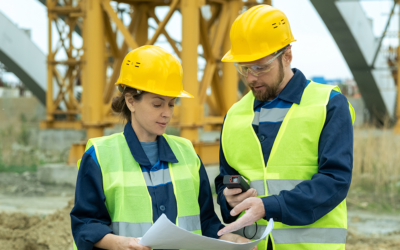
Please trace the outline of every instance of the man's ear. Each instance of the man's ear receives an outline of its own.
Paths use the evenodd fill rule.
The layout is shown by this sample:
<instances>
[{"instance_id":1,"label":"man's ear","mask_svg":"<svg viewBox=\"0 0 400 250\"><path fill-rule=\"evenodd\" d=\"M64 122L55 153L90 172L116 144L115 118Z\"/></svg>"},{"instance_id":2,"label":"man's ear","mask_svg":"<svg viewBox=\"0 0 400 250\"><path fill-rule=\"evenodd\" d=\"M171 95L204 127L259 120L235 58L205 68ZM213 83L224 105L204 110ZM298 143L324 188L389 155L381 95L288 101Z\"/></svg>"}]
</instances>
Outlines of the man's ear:
<instances>
[{"instance_id":1,"label":"man's ear","mask_svg":"<svg viewBox=\"0 0 400 250\"><path fill-rule=\"evenodd\" d=\"M283 62L284 66L290 66L290 65L292 61L292 51L290 47L284 54L283 57Z\"/></svg>"},{"instance_id":2,"label":"man's ear","mask_svg":"<svg viewBox=\"0 0 400 250\"><path fill-rule=\"evenodd\" d=\"M132 113L135 112L135 107L134 103L135 103L134 99L130 93L126 93L128 94L125 94L125 101L128 108Z\"/></svg>"}]
</instances>

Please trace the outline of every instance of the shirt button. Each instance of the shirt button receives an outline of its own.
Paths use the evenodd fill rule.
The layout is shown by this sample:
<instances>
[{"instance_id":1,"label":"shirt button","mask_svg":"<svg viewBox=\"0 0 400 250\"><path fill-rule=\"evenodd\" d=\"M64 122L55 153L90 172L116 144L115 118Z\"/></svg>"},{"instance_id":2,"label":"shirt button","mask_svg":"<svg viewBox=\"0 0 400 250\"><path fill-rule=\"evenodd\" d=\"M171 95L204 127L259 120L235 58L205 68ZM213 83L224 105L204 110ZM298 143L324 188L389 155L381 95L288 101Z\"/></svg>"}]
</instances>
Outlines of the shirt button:
<instances>
[{"instance_id":1,"label":"shirt button","mask_svg":"<svg viewBox=\"0 0 400 250\"><path fill-rule=\"evenodd\" d=\"M165 206L163 205L161 205L160 208L161 211L165 211Z\"/></svg>"},{"instance_id":2,"label":"shirt button","mask_svg":"<svg viewBox=\"0 0 400 250\"><path fill-rule=\"evenodd\" d=\"M264 141L266 137L263 135L262 134L259 138L260 142Z\"/></svg>"}]
</instances>

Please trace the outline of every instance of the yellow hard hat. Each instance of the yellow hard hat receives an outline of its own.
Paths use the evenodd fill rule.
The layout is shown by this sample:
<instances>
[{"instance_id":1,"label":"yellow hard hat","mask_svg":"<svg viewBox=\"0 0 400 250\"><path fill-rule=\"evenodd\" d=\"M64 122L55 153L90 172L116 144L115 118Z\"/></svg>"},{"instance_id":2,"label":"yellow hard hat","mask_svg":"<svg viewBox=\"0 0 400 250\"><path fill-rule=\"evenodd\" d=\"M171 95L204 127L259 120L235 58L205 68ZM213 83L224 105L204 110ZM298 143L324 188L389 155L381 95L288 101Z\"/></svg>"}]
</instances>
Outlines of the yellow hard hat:
<instances>
[{"instance_id":1,"label":"yellow hard hat","mask_svg":"<svg viewBox=\"0 0 400 250\"><path fill-rule=\"evenodd\" d=\"M182 77L183 72L182 67L178 59L159 46L147 45L138 48L129 52L125 57L122 64L119 78L115 85L128 86L140 90L165 96L194 98L193 96L187 92L183 90Z\"/></svg>"},{"instance_id":2,"label":"yellow hard hat","mask_svg":"<svg viewBox=\"0 0 400 250\"><path fill-rule=\"evenodd\" d=\"M224 62L247 62L254 61L269 55L283 48L292 42L296 41L292 34L288 19L283 12L269 5L258 5L251 8L237 17L232 26L230 31L231 49L225 55L222 60Z\"/></svg>"}]
</instances>

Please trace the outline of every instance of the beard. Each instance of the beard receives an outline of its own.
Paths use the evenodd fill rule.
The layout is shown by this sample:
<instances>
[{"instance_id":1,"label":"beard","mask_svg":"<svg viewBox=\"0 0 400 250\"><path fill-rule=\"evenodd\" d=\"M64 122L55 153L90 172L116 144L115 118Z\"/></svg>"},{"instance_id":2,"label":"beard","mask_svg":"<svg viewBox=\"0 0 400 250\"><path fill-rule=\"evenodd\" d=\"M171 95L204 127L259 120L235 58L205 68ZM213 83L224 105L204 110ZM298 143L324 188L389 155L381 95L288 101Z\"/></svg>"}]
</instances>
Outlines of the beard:
<instances>
[{"instance_id":1,"label":"beard","mask_svg":"<svg viewBox=\"0 0 400 250\"><path fill-rule=\"evenodd\" d=\"M270 86L264 83L263 85L265 88L265 90L255 90L253 86L257 83L255 81L254 84L249 84L251 90L256 99L260 101L265 102L271 99L274 99L278 94L278 89L283 80L285 75L284 72L283 68L283 64L281 60L279 60L279 69L278 76Z\"/></svg>"}]
</instances>

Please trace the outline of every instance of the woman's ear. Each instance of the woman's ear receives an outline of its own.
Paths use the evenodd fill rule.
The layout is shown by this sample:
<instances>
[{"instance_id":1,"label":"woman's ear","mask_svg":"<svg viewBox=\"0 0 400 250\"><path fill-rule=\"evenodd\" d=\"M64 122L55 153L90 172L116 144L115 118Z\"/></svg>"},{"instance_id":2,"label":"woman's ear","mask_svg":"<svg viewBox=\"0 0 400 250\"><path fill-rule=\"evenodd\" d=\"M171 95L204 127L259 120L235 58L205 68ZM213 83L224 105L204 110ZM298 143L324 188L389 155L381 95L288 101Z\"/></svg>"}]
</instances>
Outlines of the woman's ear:
<instances>
[{"instance_id":1,"label":"woman's ear","mask_svg":"<svg viewBox=\"0 0 400 250\"><path fill-rule=\"evenodd\" d=\"M125 96L125 101L127 106L129 110L133 113L135 112L135 104L134 106L135 102L134 99L130 93L126 93Z\"/></svg>"}]
</instances>

